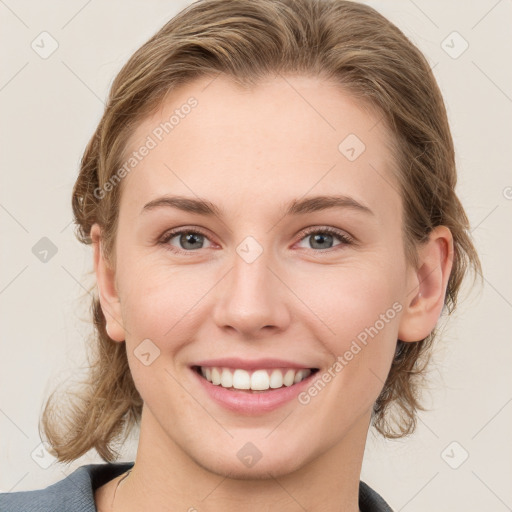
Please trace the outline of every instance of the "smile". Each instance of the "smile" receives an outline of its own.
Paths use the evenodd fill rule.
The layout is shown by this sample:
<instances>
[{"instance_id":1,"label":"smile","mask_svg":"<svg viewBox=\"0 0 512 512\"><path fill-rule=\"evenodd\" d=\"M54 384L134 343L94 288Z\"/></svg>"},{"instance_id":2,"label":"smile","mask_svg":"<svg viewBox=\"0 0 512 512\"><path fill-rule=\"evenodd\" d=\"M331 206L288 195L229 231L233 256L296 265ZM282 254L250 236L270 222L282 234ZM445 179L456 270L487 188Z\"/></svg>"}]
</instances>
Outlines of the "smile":
<instances>
[{"instance_id":1,"label":"smile","mask_svg":"<svg viewBox=\"0 0 512 512\"><path fill-rule=\"evenodd\" d=\"M283 368L259 369L251 371L222 367L212 367L196 366L193 369L212 384L221 387L239 391L252 392L264 392L269 390L279 389L283 387L289 387L299 383L319 370L315 368L305 368L301 369Z\"/></svg>"},{"instance_id":2,"label":"smile","mask_svg":"<svg viewBox=\"0 0 512 512\"><path fill-rule=\"evenodd\" d=\"M190 367L191 372L203 393L214 403L233 414L251 416L258 416L295 402L300 392L307 388L320 373L317 368L287 368L283 367L266 369L255 367L251 370L221 366L204 366L195 365Z\"/></svg>"}]
</instances>

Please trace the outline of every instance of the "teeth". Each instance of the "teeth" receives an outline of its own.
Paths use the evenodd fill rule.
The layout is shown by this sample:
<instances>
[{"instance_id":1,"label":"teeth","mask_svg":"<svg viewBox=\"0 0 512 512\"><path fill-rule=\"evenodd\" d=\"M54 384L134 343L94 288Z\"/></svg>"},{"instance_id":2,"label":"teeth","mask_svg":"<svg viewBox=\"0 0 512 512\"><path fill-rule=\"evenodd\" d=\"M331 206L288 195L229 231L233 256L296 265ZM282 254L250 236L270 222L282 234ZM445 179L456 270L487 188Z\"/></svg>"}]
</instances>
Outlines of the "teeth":
<instances>
[{"instance_id":1,"label":"teeth","mask_svg":"<svg viewBox=\"0 0 512 512\"><path fill-rule=\"evenodd\" d=\"M266 370L257 370L252 374L251 379L251 390L265 390L269 389L269 376Z\"/></svg>"},{"instance_id":2,"label":"teeth","mask_svg":"<svg viewBox=\"0 0 512 512\"><path fill-rule=\"evenodd\" d=\"M311 373L311 369L302 369L298 370L290 369L259 369L252 372L252 374L245 370L213 367L201 367L200 370L203 377L215 385L219 385L226 388L232 388L242 390L264 391L269 389L275 389L296 384L308 377Z\"/></svg>"},{"instance_id":3,"label":"teeth","mask_svg":"<svg viewBox=\"0 0 512 512\"><path fill-rule=\"evenodd\" d=\"M281 371L279 370L273 370L270 376L270 380L269 384L270 388L279 388L283 386L283 375Z\"/></svg>"},{"instance_id":4,"label":"teeth","mask_svg":"<svg viewBox=\"0 0 512 512\"><path fill-rule=\"evenodd\" d=\"M228 388L232 387L233 383L233 376L229 370L225 369L223 369L221 375L221 386L224 387Z\"/></svg>"},{"instance_id":5,"label":"teeth","mask_svg":"<svg viewBox=\"0 0 512 512\"><path fill-rule=\"evenodd\" d=\"M250 389L251 381L249 373L244 370L238 369L233 372L233 387L237 389ZM230 371L227 368L226 371Z\"/></svg>"},{"instance_id":6,"label":"teeth","mask_svg":"<svg viewBox=\"0 0 512 512\"><path fill-rule=\"evenodd\" d=\"M216 368L212 368L211 376L213 384L218 385L221 383L221 375L218 369Z\"/></svg>"},{"instance_id":7,"label":"teeth","mask_svg":"<svg viewBox=\"0 0 512 512\"><path fill-rule=\"evenodd\" d=\"M289 369L284 376L283 381L284 385L288 386L288 387L294 384L294 378L296 371Z\"/></svg>"},{"instance_id":8,"label":"teeth","mask_svg":"<svg viewBox=\"0 0 512 512\"><path fill-rule=\"evenodd\" d=\"M298 383L306 377L309 373L306 375L306 372L310 370L300 370L295 374L294 383Z\"/></svg>"}]
</instances>

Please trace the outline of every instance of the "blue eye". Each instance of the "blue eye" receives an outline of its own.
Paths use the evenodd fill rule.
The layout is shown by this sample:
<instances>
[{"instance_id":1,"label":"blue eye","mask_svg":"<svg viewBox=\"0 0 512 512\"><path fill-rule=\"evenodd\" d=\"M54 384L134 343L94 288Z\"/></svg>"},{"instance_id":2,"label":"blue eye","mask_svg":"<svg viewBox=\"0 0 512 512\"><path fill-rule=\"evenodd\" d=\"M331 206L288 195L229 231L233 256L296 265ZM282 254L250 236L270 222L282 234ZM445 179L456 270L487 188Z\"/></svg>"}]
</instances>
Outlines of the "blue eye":
<instances>
[{"instance_id":1,"label":"blue eye","mask_svg":"<svg viewBox=\"0 0 512 512\"><path fill-rule=\"evenodd\" d=\"M322 228L317 228L309 229L300 234L304 236L301 240L309 239L312 247L322 250L327 250L337 246L338 245L349 245L353 243L353 239L337 229L328 227L324 227ZM337 238L341 243L335 246L331 246L333 239ZM330 245L329 247L321 247L324 244Z\"/></svg>"},{"instance_id":2,"label":"blue eye","mask_svg":"<svg viewBox=\"0 0 512 512\"><path fill-rule=\"evenodd\" d=\"M181 247L177 248L178 252L193 252L204 247L197 247L201 245L202 239L207 239L206 235L199 231L191 229L182 229L168 232L161 241L162 244L168 246L169 250L173 250L170 241L176 237Z\"/></svg>"},{"instance_id":3,"label":"blue eye","mask_svg":"<svg viewBox=\"0 0 512 512\"><path fill-rule=\"evenodd\" d=\"M184 228L180 228L166 233L158 243L162 245L167 249L179 253L192 253L204 248L204 240L209 240L208 236L204 233L196 229ZM311 246L306 248L319 249L315 252L332 249L340 245L344 246L353 244L354 240L349 236L343 232L337 229L329 227L319 227L306 230L301 233L300 241L309 239ZM179 246L177 247L169 242L174 239L177 239ZM340 243L332 246L334 239L338 239ZM328 247L323 247L323 245L328 245Z\"/></svg>"}]
</instances>

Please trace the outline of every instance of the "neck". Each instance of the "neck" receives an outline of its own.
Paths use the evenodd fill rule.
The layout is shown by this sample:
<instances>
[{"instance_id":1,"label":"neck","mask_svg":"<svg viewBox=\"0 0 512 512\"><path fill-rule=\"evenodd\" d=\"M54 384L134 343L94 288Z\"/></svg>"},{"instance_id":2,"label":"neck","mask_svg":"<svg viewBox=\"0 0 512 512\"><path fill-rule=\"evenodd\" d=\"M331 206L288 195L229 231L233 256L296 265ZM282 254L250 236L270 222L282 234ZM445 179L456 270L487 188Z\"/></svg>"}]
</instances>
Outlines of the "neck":
<instances>
[{"instance_id":1,"label":"neck","mask_svg":"<svg viewBox=\"0 0 512 512\"><path fill-rule=\"evenodd\" d=\"M359 480L370 414L362 416L354 427L340 442L291 472L275 470L261 471L252 478L246 475L234 477L229 467L216 466L213 471L183 451L161 428L148 409L144 407L142 416L138 450L134 466L116 490L113 511L126 511L151 510L155 512L174 510L221 512L233 512L243 510L247 512L267 511L294 512L301 508L312 511L329 510L339 510L345 512L358 512ZM155 439L165 440L167 442L155 442Z\"/></svg>"}]
</instances>

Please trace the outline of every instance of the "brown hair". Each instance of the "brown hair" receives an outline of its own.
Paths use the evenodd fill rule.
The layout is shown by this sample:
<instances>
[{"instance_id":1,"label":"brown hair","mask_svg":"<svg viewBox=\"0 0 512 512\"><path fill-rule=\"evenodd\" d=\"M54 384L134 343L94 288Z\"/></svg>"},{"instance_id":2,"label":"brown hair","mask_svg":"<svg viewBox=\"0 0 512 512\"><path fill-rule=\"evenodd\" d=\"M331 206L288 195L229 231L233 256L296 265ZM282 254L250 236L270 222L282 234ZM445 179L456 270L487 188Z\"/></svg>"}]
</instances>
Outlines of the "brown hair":
<instances>
[{"instance_id":1,"label":"brown hair","mask_svg":"<svg viewBox=\"0 0 512 512\"><path fill-rule=\"evenodd\" d=\"M84 153L72 198L78 240L91 245L90 228L97 221L102 229L104 255L114 267L114 248L121 187L115 187L101 199L96 192L109 181L122 164L128 140L138 123L157 109L173 89L196 78L224 74L241 84L255 84L259 79L280 73L302 74L335 80L344 90L376 110L393 134L397 177L404 208L403 239L407 261L417 267L416 247L425 241L434 226L443 225L450 229L454 242L454 260L445 298L445 307L451 315L464 276L470 265L481 276L480 262L470 237L468 219L455 192L456 172L453 143L442 96L426 59L398 28L372 8L354 2L338 0L205 0L194 3L168 22L131 57L114 80L103 116ZM140 420L142 401L130 374L125 344L111 341L105 330L105 319L93 286L92 311L95 329L95 352L86 381L63 410L52 393L45 405L40 425L60 462L73 461L94 447L104 461L113 461L118 455L111 449L124 431L125 437ZM375 403L372 418L374 427L386 437L400 437L413 432L416 425L416 411L423 408L419 402L419 394L436 333L436 328L428 337L418 342L407 343L397 340L396 354L382 392Z\"/></svg>"}]
</instances>

